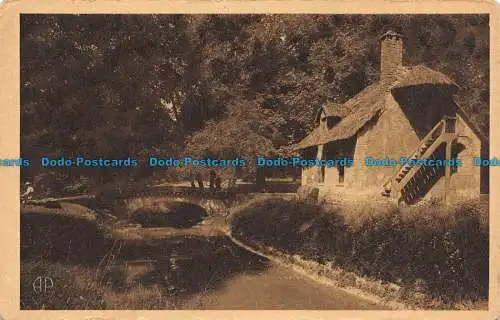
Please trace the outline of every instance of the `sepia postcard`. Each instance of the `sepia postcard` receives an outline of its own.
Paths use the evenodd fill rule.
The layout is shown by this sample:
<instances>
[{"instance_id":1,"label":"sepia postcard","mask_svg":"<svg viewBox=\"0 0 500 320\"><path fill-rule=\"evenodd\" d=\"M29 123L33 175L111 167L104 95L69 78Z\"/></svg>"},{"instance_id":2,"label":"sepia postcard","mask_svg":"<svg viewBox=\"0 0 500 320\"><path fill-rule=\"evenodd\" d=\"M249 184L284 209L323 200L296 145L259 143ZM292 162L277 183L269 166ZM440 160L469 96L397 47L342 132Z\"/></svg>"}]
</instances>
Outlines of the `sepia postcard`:
<instances>
[{"instance_id":1,"label":"sepia postcard","mask_svg":"<svg viewBox=\"0 0 500 320\"><path fill-rule=\"evenodd\" d=\"M498 292L498 186L500 166L498 99L498 5L490 1L367 2L305 1L116 1L48 2L5 1L0 8L1 69L0 112L0 190L2 206L0 288L0 319L284 319L500 319Z\"/></svg>"}]
</instances>

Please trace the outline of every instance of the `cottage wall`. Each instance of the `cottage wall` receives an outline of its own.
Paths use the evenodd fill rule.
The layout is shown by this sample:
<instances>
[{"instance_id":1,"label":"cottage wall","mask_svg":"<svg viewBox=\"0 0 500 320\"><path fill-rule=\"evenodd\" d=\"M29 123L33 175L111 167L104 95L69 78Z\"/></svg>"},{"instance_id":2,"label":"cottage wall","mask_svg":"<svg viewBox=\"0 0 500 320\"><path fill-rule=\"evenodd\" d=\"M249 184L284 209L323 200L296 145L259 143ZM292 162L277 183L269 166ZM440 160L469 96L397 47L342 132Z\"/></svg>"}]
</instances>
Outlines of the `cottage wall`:
<instances>
[{"instance_id":1,"label":"cottage wall","mask_svg":"<svg viewBox=\"0 0 500 320\"><path fill-rule=\"evenodd\" d=\"M461 116L458 116L458 124L457 128L458 132L458 137L456 142L461 144L466 148L456 156L463 161L462 166L458 168L457 172L451 176L451 185L453 189L457 190L457 193L470 192L479 195L480 185L480 167L475 167L473 164L473 157L480 156L481 152L481 142L479 138Z\"/></svg>"},{"instance_id":2,"label":"cottage wall","mask_svg":"<svg viewBox=\"0 0 500 320\"><path fill-rule=\"evenodd\" d=\"M339 171L337 167L326 167L325 170L325 183L323 183L327 186L341 186L339 183ZM349 173L347 173L350 168L344 168L344 178L347 174ZM345 178L344 183L345 184L346 183L346 179Z\"/></svg>"},{"instance_id":3,"label":"cottage wall","mask_svg":"<svg viewBox=\"0 0 500 320\"><path fill-rule=\"evenodd\" d=\"M459 114L457 116L458 120L457 125L457 130L458 138L454 141L466 148L455 156L462 161L462 165L458 167L456 172L451 174L450 181L450 191L449 196L452 201L462 198L475 197L480 195L480 176L481 168L473 165L473 158L480 156L481 148L481 141L470 127ZM437 198L443 197L445 188L444 179L440 179L426 195L424 199Z\"/></svg>"},{"instance_id":4,"label":"cottage wall","mask_svg":"<svg viewBox=\"0 0 500 320\"><path fill-rule=\"evenodd\" d=\"M301 185L316 185L324 188L343 186L349 181L345 178L343 184L339 184L339 171L337 167L325 167L324 172L324 179L321 183L321 167L306 167L302 169L302 176ZM349 176L352 168L344 167L344 177ZM329 158L323 158L326 160Z\"/></svg>"},{"instance_id":5,"label":"cottage wall","mask_svg":"<svg viewBox=\"0 0 500 320\"><path fill-rule=\"evenodd\" d=\"M388 94L385 99L386 109L374 124L367 126L366 129L358 133L353 168L352 177L348 177L350 182L350 186L359 188L376 187L379 191L384 182L396 173L397 167L368 167L365 163L365 158L369 156L378 159L396 159L411 155L418 145L420 140L411 125L394 98L392 94Z\"/></svg>"},{"instance_id":6,"label":"cottage wall","mask_svg":"<svg viewBox=\"0 0 500 320\"><path fill-rule=\"evenodd\" d=\"M309 168L302 168L301 181L301 185L313 185L317 183L319 177L320 171L315 167L311 167Z\"/></svg>"},{"instance_id":7,"label":"cottage wall","mask_svg":"<svg viewBox=\"0 0 500 320\"><path fill-rule=\"evenodd\" d=\"M318 166L314 166L312 167L306 167L302 168L301 181L301 185L316 185L320 182L321 174L321 168L317 167ZM315 148L314 153L314 157L313 157L306 155L305 159L320 159L324 148L323 145L320 145Z\"/></svg>"}]
</instances>

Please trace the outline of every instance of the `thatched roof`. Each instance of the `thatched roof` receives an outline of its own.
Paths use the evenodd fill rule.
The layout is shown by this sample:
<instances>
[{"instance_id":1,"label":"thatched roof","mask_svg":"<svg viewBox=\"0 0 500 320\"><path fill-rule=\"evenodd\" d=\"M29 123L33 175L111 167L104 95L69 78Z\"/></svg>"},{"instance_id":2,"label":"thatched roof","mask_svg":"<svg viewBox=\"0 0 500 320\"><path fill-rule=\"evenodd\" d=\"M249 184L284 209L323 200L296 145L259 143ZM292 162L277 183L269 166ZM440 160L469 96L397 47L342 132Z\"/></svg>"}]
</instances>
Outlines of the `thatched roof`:
<instances>
[{"instance_id":1,"label":"thatched roof","mask_svg":"<svg viewBox=\"0 0 500 320\"><path fill-rule=\"evenodd\" d=\"M308 136L298 144L294 146L294 150L303 149L312 146L326 143L330 141L347 139L353 136L371 119L384 107L383 98L387 93L384 89L381 84L377 83L367 87L357 95L349 100L343 105L346 110L350 110L350 113L335 126L329 130L325 130L318 127L313 130Z\"/></svg>"},{"instance_id":2,"label":"thatched roof","mask_svg":"<svg viewBox=\"0 0 500 320\"><path fill-rule=\"evenodd\" d=\"M342 114L342 119L337 125L330 129L326 129L317 127L299 143L293 146L294 151L325 143L332 141L348 139L356 135L359 130L363 128L365 124L381 112L385 106L385 97L390 94L390 90L400 88L423 85L439 85L450 86L455 88L459 87L449 78L441 73L422 65L408 67L401 67L398 71L396 78L393 82L386 84L378 82L367 87L358 94L343 104L341 108L339 107L335 109L338 114Z\"/></svg>"},{"instance_id":3,"label":"thatched roof","mask_svg":"<svg viewBox=\"0 0 500 320\"><path fill-rule=\"evenodd\" d=\"M415 65L417 66L405 67L401 67L396 81L389 87L392 89L408 87L424 85L436 85L449 86L457 89L460 87L448 77L440 72L433 70L423 65Z\"/></svg>"}]
</instances>

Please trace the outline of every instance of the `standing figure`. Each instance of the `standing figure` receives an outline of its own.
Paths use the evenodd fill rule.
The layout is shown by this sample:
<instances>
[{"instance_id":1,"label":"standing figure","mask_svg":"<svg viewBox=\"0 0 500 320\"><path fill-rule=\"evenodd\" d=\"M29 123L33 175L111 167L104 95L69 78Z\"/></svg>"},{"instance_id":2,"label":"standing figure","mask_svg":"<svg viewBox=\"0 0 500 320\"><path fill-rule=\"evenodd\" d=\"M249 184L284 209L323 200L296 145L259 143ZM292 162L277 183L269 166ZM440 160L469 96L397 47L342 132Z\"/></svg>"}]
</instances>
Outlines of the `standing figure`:
<instances>
[{"instance_id":1,"label":"standing figure","mask_svg":"<svg viewBox=\"0 0 500 320\"><path fill-rule=\"evenodd\" d=\"M222 181L221 177L218 175L215 179L215 190L218 191L221 189L221 185Z\"/></svg>"},{"instance_id":2,"label":"standing figure","mask_svg":"<svg viewBox=\"0 0 500 320\"><path fill-rule=\"evenodd\" d=\"M213 191L217 188L215 186L216 174L214 170L211 170L209 174L209 186L212 191Z\"/></svg>"},{"instance_id":3,"label":"standing figure","mask_svg":"<svg viewBox=\"0 0 500 320\"><path fill-rule=\"evenodd\" d=\"M34 189L31 183L30 182L26 182L25 185L26 190L21 196L21 200L22 204L24 204L28 201L31 200L34 192Z\"/></svg>"},{"instance_id":4,"label":"standing figure","mask_svg":"<svg viewBox=\"0 0 500 320\"><path fill-rule=\"evenodd\" d=\"M199 189L204 189L203 178L203 177L200 172L196 173L195 178L198 184Z\"/></svg>"}]
</instances>

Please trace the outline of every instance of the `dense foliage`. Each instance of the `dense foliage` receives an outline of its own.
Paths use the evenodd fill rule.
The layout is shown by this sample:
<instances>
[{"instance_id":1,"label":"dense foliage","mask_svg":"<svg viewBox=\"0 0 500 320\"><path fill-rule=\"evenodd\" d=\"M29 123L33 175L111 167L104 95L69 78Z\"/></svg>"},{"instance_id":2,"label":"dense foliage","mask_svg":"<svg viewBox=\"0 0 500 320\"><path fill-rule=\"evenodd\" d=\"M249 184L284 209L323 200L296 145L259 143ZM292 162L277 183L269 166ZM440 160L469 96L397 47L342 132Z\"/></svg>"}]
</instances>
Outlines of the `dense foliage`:
<instances>
[{"instance_id":1,"label":"dense foliage","mask_svg":"<svg viewBox=\"0 0 500 320\"><path fill-rule=\"evenodd\" d=\"M290 254L297 254L324 264L331 264L360 275L392 282L412 291L420 290L431 298L438 298L447 304L451 304L468 299L475 300L488 298L488 222L487 210L478 203L462 203L453 208L430 204L403 209L399 208L388 209L375 205L358 210L342 207L332 211L317 205L279 199L271 199L254 203L237 212L232 220L232 233L235 237L256 248L272 247Z\"/></svg>"},{"instance_id":2,"label":"dense foliage","mask_svg":"<svg viewBox=\"0 0 500 320\"><path fill-rule=\"evenodd\" d=\"M313 119L317 107L326 101L343 102L378 79L379 59L379 35L388 29L405 33L405 64L423 63L448 75L462 87L456 99L483 132L488 132L489 94L489 24L487 15L21 15L21 143L22 155L36 160L40 155L124 158L131 156L142 159L148 155L172 156L195 152L209 152L216 155L231 154L248 158L250 154L282 149L304 137L314 124ZM146 177L152 173L142 164L138 170L64 170L62 175L80 179L80 175L105 181L113 181L123 176ZM37 166L22 171L25 176L41 175Z\"/></svg>"}]
</instances>

